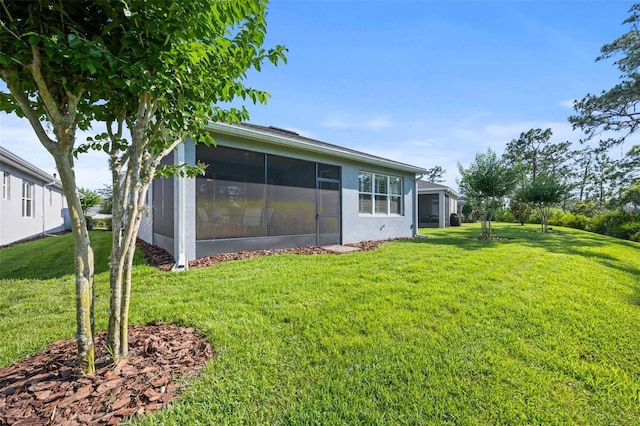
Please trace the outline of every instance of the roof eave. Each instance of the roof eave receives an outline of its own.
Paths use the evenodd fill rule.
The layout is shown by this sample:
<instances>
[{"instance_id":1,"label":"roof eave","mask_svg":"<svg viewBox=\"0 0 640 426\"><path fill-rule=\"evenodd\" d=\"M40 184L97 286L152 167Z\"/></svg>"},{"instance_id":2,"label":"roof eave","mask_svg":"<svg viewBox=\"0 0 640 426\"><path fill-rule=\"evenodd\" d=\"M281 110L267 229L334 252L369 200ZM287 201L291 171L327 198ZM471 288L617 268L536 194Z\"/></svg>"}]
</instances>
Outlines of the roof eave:
<instances>
[{"instance_id":1,"label":"roof eave","mask_svg":"<svg viewBox=\"0 0 640 426\"><path fill-rule=\"evenodd\" d=\"M418 189L417 192L419 194L423 194L436 193L443 192L443 191L455 197L456 198L461 198L461 195L452 189L448 187L443 187L445 188L428 188Z\"/></svg>"},{"instance_id":2,"label":"roof eave","mask_svg":"<svg viewBox=\"0 0 640 426\"><path fill-rule=\"evenodd\" d=\"M62 190L62 185L60 181L53 176L52 176L4 148L0 147L0 161L4 162L21 171L30 175L38 178L47 184Z\"/></svg>"},{"instance_id":3,"label":"roof eave","mask_svg":"<svg viewBox=\"0 0 640 426\"><path fill-rule=\"evenodd\" d=\"M281 146L291 147L315 153L328 155L344 159L354 160L355 159L368 164L405 171L417 174L422 174L426 173L426 169L390 160L380 158L372 157L364 153L343 150L338 147L329 147L321 146L308 142L298 140L284 136L278 136L260 131L255 129L248 129L231 125L226 123L211 122L204 128L209 131L216 131L234 136L238 136Z\"/></svg>"}]
</instances>

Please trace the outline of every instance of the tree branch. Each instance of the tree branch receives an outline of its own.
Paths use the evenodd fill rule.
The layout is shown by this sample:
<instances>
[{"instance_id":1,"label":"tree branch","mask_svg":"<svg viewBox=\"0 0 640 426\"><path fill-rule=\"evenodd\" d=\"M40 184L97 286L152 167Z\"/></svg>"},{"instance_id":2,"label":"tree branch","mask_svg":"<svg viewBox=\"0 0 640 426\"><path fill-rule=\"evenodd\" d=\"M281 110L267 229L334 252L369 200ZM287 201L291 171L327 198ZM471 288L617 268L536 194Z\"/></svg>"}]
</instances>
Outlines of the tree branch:
<instances>
[{"instance_id":1,"label":"tree branch","mask_svg":"<svg viewBox=\"0 0 640 426\"><path fill-rule=\"evenodd\" d=\"M9 74L7 70L2 70L1 73L12 95L22 110L25 116L30 123L40 141L49 152L53 154L57 147L57 143L50 138L46 133L37 115L31 106L31 104L26 95L22 92L16 89L15 84L9 77Z\"/></svg>"}]
</instances>

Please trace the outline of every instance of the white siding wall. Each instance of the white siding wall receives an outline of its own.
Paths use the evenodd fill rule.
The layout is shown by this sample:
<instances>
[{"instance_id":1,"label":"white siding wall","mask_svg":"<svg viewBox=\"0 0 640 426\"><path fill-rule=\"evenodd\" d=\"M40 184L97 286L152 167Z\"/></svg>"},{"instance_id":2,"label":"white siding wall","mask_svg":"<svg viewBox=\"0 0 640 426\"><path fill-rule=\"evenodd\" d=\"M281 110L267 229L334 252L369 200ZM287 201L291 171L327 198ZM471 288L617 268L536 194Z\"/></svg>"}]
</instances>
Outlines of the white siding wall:
<instances>
[{"instance_id":1,"label":"white siding wall","mask_svg":"<svg viewBox=\"0 0 640 426\"><path fill-rule=\"evenodd\" d=\"M0 196L0 245L9 244L16 241L32 237L46 233L62 231L65 227L66 201L60 189L44 185L50 183L13 168L5 164L0 164L0 184L4 172L9 173L8 191L8 198L4 199ZM32 200L32 206L33 212L32 217L24 217L22 211L22 193L23 179L33 183Z\"/></svg>"}]
</instances>

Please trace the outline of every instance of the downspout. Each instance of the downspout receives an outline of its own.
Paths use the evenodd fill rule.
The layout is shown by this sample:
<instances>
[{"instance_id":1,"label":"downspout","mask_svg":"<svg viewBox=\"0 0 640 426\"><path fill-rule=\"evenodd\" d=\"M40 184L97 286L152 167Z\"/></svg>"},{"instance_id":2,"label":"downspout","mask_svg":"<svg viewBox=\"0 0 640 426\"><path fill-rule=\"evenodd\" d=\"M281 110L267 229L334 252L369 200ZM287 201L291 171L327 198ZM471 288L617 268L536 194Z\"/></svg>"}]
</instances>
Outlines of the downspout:
<instances>
[{"instance_id":1,"label":"downspout","mask_svg":"<svg viewBox=\"0 0 640 426\"><path fill-rule=\"evenodd\" d=\"M419 215L418 209L419 199L418 186L418 181L424 177L424 173L419 173L415 179L414 183L415 193L413 207L413 236L414 238L418 236L418 224L419 226L418 217L418 213Z\"/></svg>"},{"instance_id":2,"label":"downspout","mask_svg":"<svg viewBox=\"0 0 640 426\"><path fill-rule=\"evenodd\" d=\"M46 227L45 222L46 216L45 211L46 213L45 204L45 197L47 186L53 185L57 183L55 180L51 182L43 185L42 206L42 235L45 236L54 236L54 234L48 234L46 231Z\"/></svg>"}]
</instances>

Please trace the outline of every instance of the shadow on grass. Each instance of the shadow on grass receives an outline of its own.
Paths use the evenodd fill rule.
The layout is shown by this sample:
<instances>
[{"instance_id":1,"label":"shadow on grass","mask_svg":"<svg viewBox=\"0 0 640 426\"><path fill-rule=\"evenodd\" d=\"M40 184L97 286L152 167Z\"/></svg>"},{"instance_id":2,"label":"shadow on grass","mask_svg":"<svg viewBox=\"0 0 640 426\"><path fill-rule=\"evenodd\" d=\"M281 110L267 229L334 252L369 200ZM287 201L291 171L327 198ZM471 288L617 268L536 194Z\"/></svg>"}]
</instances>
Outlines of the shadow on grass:
<instances>
[{"instance_id":1,"label":"shadow on grass","mask_svg":"<svg viewBox=\"0 0 640 426\"><path fill-rule=\"evenodd\" d=\"M74 243L73 234L67 234L40 239L19 244L0 250L0 279L6 279L23 280L27 279L40 280L53 279L74 274ZM94 274L99 274L108 271L111 246L111 232L107 231L96 230L90 232L91 245L94 252ZM145 264L143 256L137 254L134 260L134 265L141 265Z\"/></svg>"}]
</instances>

